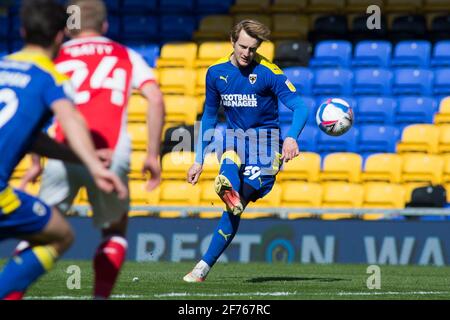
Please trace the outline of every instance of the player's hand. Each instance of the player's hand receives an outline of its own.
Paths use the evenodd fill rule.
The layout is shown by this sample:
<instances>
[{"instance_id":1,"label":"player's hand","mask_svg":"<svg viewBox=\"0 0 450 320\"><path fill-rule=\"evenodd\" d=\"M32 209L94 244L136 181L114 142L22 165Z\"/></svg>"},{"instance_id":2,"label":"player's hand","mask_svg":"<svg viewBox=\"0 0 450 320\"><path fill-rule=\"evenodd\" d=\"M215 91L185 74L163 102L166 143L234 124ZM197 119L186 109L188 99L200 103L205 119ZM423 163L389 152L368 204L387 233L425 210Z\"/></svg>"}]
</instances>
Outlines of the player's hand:
<instances>
[{"instance_id":1,"label":"player's hand","mask_svg":"<svg viewBox=\"0 0 450 320\"><path fill-rule=\"evenodd\" d=\"M146 189L147 191L151 191L157 187L161 182L161 167L160 162L158 157L154 155L148 154L144 162L142 170L142 174L145 176L147 172L150 173L150 177L147 182L146 185Z\"/></svg>"},{"instance_id":2,"label":"player's hand","mask_svg":"<svg viewBox=\"0 0 450 320\"><path fill-rule=\"evenodd\" d=\"M190 168L188 171L187 176L187 182L193 184L191 185L195 185L197 183L202 172L202 165L197 163L194 163Z\"/></svg>"},{"instance_id":3,"label":"player's hand","mask_svg":"<svg viewBox=\"0 0 450 320\"><path fill-rule=\"evenodd\" d=\"M36 183L39 176L42 174L43 168L40 161L40 157L37 155L33 154L32 156L31 154L31 159L32 163L30 168L28 169L23 178L22 178L19 186L18 189L23 191L25 190L28 183Z\"/></svg>"},{"instance_id":4,"label":"player's hand","mask_svg":"<svg viewBox=\"0 0 450 320\"><path fill-rule=\"evenodd\" d=\"M91 171L91 173L98 188L107 193L116 192L118 196L118 198L123 200L127 198L128 192L127 188L116 174L115 174L102 166L98 166L95 170Z\"/></svg>"},{"instance_id":5,"label":"player's hand","mask_svg":"<svg viewBox=\"0 0 450 320\"><path fill-rule=\"evenodd\" d=\"M105 168L109 168L111 166L113 155L113 150L108 148L104 148L106 149L97 149L96 152L97 156L101 162L105 167Z\"/></svg>"},{"instance_id":6,"label":"player's hand","mask_svg":"<svg viewBox=\"0 0 450 320\"><path fill-rule=\"evenodd\" d=\"M284 141L282 149L282 155L280 159L287 163L289 161L293 159L299 155L300 154L299 149L297 142L293 138L289 137L287 137Z\"/></svg>"}]
</instances>

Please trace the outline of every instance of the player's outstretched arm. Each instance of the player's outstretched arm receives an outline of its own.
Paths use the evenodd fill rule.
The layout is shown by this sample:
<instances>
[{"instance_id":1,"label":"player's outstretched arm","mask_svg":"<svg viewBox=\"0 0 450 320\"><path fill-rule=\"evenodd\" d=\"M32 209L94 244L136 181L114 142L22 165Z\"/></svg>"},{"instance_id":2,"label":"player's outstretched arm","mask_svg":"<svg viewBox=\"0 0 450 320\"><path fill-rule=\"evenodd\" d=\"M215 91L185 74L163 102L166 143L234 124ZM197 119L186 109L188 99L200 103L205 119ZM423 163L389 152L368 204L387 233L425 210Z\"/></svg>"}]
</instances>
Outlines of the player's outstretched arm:
<instances>
[{"instance_id":1,"label":"player's outstretched arm","mask_svg":"<svg viewBox=\"0 0 450 320\"><path fill-rule=\"evenodd\" d=\"M70 146L76 154L86 166L90 172L99 188L106 192L111 192L116 191L121 199L126 198L128 192L126 188L117 176L105 168L97 157L92 140L84 120L80 114L75 108L69 100L63 99L59 99L52 104L51 107L66 136Z\"/></svg>"},{"instance_id":2,"label":"player's outstretched arm","mask_svg":"<svg viewBox=\"0 0 450 320\"><path fill-rule=\"evenodd\" d=\"M158 86L155 82L146 83L141 89L141 93L148 100L147 120L148 138L147 151L147 155L144 161L142 169L142 174L150 173L150 177L146 185L146 189L150 191L157 187L161 181L161 167L159 158L161 138L165 115L165 109L163 95Z\"/></svg>"}]
</instances>

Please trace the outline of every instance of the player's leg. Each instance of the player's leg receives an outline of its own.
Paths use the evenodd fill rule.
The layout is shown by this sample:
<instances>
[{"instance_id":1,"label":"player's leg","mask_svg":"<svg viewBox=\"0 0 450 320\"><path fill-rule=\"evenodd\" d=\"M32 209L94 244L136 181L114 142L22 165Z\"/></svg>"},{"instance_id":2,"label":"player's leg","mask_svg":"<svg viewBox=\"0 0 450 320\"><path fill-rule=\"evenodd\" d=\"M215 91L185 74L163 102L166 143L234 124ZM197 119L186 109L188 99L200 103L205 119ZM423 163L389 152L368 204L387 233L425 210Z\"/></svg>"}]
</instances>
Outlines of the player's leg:
<instances>
[{"instance_id":1,"label":"player's leg","mask_svg":"<svg viewBox=\"0 0 450 320\"><path fill-rule=\"evenodd\" d=\"M51 210L48 206L38 199L28 195L19 191L14 191L21 203L20 207L12 213L2 217L0 224L0 231L2 234L2 238L11 237L20 238L28 241L32 245L14 255L5 265L0 275L0 299L16 300L22 298L28 287L42 275L50 270L59 256L63 254L70 246L73 241L74 237L73 233L69 225L55 209Z\"/></svg>"}]
</instances>

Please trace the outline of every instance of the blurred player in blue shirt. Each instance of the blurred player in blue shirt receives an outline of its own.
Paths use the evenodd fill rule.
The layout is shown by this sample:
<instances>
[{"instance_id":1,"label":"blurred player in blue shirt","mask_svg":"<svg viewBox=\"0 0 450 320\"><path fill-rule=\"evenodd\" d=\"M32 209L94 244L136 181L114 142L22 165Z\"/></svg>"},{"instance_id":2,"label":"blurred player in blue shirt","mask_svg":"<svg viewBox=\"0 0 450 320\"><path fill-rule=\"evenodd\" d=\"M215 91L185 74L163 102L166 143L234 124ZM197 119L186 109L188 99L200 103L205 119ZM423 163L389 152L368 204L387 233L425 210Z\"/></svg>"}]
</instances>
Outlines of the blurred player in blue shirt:
<instances>
[{"instance_id":1,"label":"blurred player in blue shirt","mask_svg":"<svg viewBox=\"0 0 450 320\"><path fill-rule=\"evenodd\" d=\"M237 24L231 32L231 41L234 51L208 68L206 79L206 97L197 146L195 162L188 171L187 179L190 184L196 184L201 174L205 154L213 149L221 155L221 170L214 183L216 192L225 204L226 208L212 238L210 246L200 262L183 279L188 282L200 282L204 281L210 269L231 242L237 231L242 213L249 202L264 197L272 189L276 176L283 161L287 162L299 155L299 149L296 141L307 120L307 109L292 84L278 67L256 52L261 43L267 40L270 33L269 29L261 23L251 20L244 20ZM293 111L293 121L286 138L282 141L279 134L278 99ZM215 143L210 145L211 132L217 124L217 113L220 106L224 107L228 127L224 141L215 135Z\"/></svg>"},{"instance_id":2,"label":"blurred player in blue shirt","mask_svg":"<svg viewBox=\"0 0 450 320\"><path fill-rule=\"evenodd\" d=\"M37 198L9 186L9 180L15 168L27 152L33 150L47 156L59 149L51 147L40 139L42 130L53 114L62 123L72 149L90 171L94 180L101 189L107 192L117 191L121 197L125 197L127 193L126 187L122 185L118 177L105 169L97 157L91 138L83 120L66 95L70 86L66 77L58 73L52 61L63 40L67 17L64 8L53 0L24 0L21 9L22 31L26 45L21 51L0 59L0 240L14 238L27 240L31 245L24 250L19 251L5 264L0 274L0 299L21 299L29 286L43 274L51 269L57 258L69 248L73 240L73 234L69 225L55 208L51 208Z\"/></svg>"}]
</instances>

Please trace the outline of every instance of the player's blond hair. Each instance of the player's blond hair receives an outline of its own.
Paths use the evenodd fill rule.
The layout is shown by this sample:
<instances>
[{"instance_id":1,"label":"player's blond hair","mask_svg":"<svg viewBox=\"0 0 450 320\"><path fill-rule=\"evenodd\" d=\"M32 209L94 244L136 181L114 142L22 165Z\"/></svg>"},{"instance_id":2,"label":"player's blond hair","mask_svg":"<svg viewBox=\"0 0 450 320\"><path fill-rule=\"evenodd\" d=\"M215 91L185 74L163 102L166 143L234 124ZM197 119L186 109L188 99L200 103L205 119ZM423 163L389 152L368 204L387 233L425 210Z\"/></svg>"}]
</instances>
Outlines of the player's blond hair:
<instances>
[{"instance_id":1,"label":"player's blond hair","mask_svg":"<svg viewBox=\"0 0 450 320\"><path fill-rule=\"evenodd\" d=\"M68 2L68 6L74 5L80 7L80 29L74 29L70 30L71 35L76 35L82 32L82 31L91 30L101 33L103 32L103 26L107 19L107 10L105 5L102 0L71 0Z\"/></svg>"},{"instance_id":2,"label":"player's blond hair","mask_svg":"<svg viewBox=\"0 0 450 320\"><path fill-rule=\"evenodd\" d=\"M261 42L269 40L270 33L270 29L259 21L248 19L241 21L234 26L231 31L230 35L233 42L235 42L238 40L240 32L243 30L251 37L257 39L261 44Z\"/></svg>"}]
</instances>

